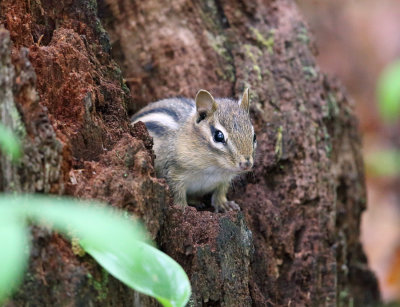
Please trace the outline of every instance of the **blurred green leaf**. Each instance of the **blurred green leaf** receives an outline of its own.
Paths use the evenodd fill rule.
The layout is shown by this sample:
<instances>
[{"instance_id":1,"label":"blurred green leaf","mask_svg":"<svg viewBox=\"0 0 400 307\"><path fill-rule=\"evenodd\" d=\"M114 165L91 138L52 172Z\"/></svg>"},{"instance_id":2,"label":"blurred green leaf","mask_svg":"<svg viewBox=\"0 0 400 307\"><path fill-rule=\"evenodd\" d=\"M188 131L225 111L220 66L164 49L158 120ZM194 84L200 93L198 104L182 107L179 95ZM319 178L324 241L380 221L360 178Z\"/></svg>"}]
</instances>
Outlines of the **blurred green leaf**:
<instances>
[{"instance_id":1,"label":"blurred green leaf","mask_svg":"<svg viewBox=\"0 0 400 307\"><path fill-rule=\"evenodd\" d=\"M21 146L20 141L16 135L7 127L0 123L0 147L2 151L11 156L13 160L20 158L21 154Z\"/></svg>"},{"instance_id":2,"label":"blurred green leaf","mask_svg":"<svg viewBox=\"0 0 400 307\"><path fill-rule=\"evenodd\" d=\"M385 121L392 122L398 119L400 115L400 60L388 65L380 76L378 82L378 87L377 91L379 104L378 104L380 113L382 117Z\"/></svg>"},{"instance_id":3,"label":"blurred green leaf","mask_svg":"<svg viewBox=\"0 0 400 307\"><path fill-rule=\"evenodd\" d=\"M29 218L38 223L52 227L70 237L78 239L85 250L90 254L108 271L120 280L136 290L154 297L165 306L185 306L190 296L191 289L187 275L179 265L170 257L148 244L152 243L141 224L126 217L119 211L95 202L87 202L64 198L32 195L20 196L5 195L0 198L0 216L9 217ZM21 222L14 219L9 219L6 229L19 226ZM0 237L1 244L6 241L6 236ZM16 267L21 268L21 264L17 263ZM0 257L0 267L3 265Z\"/></svg>"},{"instance_id":4,"label":"blurred green leaf","mask_svg":"<svg viewBox=\"0 0 400 307\"><path fill-rule=\"evenodd\" d=\"M15 215L9 214L2 214L6 212L0 212L0 242L1 246L0 259L0 307L4 301L20 283L27 265L29 254L29 249L28 236L24 222L18 219Z\"/></svg>"},{"instance_id":5,"label":"blurred green leaf","mask_svg":"<svg viewBox=\"0 0 400 307\"><path fill-rule=\"evenodd\" d=\"M25 214L32 218L38 223L43 223L53 227L57 230L71 237L77 238L81 241L88 241L92 246L110 250L122 248L128 244L133 244L137 241L145 241L148 237L144 228L138 220L135 221L122 215L120 211L96 202L82 201L75 200L71 198L33 195L26 197L19 197L17 201L11 196L8 202L15 201L23 206L19 208Z\"/></svg>"},{"instance_id":6,"label":"blurred green leaf","mask_svg":"<svg viewBox=\"0 0 400 307\"><path fill-rule=\"evenodd\" d=\"M377 152L371 153L366 156L365 160L367 172L368 172L372 175L377 176L396 176L400 174L400 150L383 150Z\"/></svg>"},{"instance_id":7,"label":"blurred green leaf","mask_svg":"<svg viewBox=\"0 0 400 307\"><path fill-rule=\"evenodd\" d=\"M127 285L143 293L154 297L165 306L185 306L191 295L190 284L187 275L178 263L164 253L145 243L137 241L136 245L128 246L112 254L105 250L96 249L87 244L83 244L84 249L115 277L122 281Z\"/></svg>"}]
</instances>

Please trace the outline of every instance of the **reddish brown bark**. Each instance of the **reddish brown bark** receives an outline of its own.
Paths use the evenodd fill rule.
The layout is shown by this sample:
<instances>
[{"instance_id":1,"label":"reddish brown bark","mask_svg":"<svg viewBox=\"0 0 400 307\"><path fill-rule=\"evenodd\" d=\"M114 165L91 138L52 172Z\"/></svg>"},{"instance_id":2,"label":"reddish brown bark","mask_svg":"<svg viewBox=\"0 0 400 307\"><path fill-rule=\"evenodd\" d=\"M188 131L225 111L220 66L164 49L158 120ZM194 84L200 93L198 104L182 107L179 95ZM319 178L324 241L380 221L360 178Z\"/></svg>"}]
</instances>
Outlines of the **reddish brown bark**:
<instances>
[{"instance_id":1,"label":"reddish brown bark","mask_svg":"<svg viewBox=\"0 0 400 307\"><path fill-rule=\"evenodd\" d=\"M365 306L376 303L379 298L376 281L369 269L359 241L360 214L365 207L365 190L360 140L352 107L341 86L320 72L314 61L314 48L305 23L293 1L218 1L196 2L181 0L168 3L153 1L105 0L100 2L99 13L111 37L112 57L107 36L98 19L95 2L82 0L68 1L14 1L2 0L0 18L9 31L13 42L13 64L16 68L14 97L24 124L29 127L39 112L45 120L35 129L28 129L27 148L41 148L33 141L43 125L50 132L54 175L45 188L39 189L28 168L25 177L18 178L22 191L42 191L100 199L141 216L161 248L182 264L191 279L193 289L192 306L336 305L354 304ZM154 177L151 141L143 126L130 127L128 115L147 103L160 98L181 95L192 97L199 88L206 88L216 96L238 96L247 85L251 87L252 115L257 133L258 151L254 172L236 181L230 197L241 205L242 212L220 214L188 208L183 212L170 205L166 186L163 180ZM138 296L104 273L87 256L80 258L74 255L69 244L59 237L35 228L35 240L29 277L10 304L94 304L98 305L155 304L151 300ZM38 99L23 94L23 89L38 93ZM122 75L130 87L131 99ZM44 157L40 165L48 165Z\"/></svg>"}]
</instances>

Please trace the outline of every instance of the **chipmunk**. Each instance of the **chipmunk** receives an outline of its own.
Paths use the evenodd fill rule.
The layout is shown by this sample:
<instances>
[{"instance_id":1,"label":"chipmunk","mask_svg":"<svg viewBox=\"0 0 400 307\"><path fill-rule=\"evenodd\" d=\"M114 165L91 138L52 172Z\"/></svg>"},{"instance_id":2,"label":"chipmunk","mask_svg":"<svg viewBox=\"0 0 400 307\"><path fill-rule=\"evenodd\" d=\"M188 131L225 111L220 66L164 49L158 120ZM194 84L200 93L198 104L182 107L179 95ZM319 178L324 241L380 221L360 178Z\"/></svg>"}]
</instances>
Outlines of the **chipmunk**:
<instances>
[{"instance_id":1,"label":"chipmunk","mask_svg":"<svg viewBox=\"0 0 400 307\"><path fill-rule=\"evenodd\" d=\"M185 98L174 98L161 100L150 104L131 117L132 124L141 121L145 124L154 142L154 150L156 155L155 166L157 176L165 178L173 194L175 204L183 207L188 205L187 200L194 200L212 192L211 203L216 212L241 209L234 201L228 201L226 195L233 178L239 174L250 171L253 165L256 146L256 138L249 114L249 92L247 88L239 101L227 98L215 99L207 90L200 90L194 100Z\"/></svg>"}]
</instances>

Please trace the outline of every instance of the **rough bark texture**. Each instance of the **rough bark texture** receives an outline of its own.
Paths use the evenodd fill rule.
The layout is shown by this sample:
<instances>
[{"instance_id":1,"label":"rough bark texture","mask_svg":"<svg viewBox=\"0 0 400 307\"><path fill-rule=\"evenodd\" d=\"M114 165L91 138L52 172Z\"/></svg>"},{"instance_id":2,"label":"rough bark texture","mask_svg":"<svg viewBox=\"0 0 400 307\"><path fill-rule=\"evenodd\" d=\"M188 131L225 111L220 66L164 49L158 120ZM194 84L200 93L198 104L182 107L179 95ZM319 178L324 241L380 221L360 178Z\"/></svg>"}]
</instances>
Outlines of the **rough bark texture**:
<instances>
[{"instance_id":1,"label":"rough bark texture","mask_svg":"<svg viewBox=\"0 0 400 307\"><path fill-rule=\"evenodd\" d=\"M1 64L0 89L2 120L14 118L8 125L22 130L25 154L20 166L13 166L1 158L2 190L47 192L99 199L140 216L161 248L179 262L190 276L193 289L191 306L245 306L286 305L297 306L374 305L379 299L376 281L369 269L359 241L360 214L365 207L365 191L360 139L351 103L338 83L320 72L314 61L314 48L305 23L293 1L198 1L178 0L169 2L153 1L101 0L97 13L96 2L87 0L1 0L0 5L0 20L11 35L12 48L6 30L0 30L0 54ZM258 151L254 172L236 181L230 197L241 205L242 212L220 214L188 208L183 212L171 205L166 184L154 176L151 141L143 125L130 126L128 115L147 103L161 98L180 95L193 97L199 88L209 89L215 96L238 96L247 85L251 87L252 115L257 133ZM8 305L155 305L154 301L136 294L105 273L88 256L78 257L69 243L59 236L34 228L32 233L35 240L29 273L23 286ZM97 14L110 34L112 49Z\"/></svg>"}]
</instances>

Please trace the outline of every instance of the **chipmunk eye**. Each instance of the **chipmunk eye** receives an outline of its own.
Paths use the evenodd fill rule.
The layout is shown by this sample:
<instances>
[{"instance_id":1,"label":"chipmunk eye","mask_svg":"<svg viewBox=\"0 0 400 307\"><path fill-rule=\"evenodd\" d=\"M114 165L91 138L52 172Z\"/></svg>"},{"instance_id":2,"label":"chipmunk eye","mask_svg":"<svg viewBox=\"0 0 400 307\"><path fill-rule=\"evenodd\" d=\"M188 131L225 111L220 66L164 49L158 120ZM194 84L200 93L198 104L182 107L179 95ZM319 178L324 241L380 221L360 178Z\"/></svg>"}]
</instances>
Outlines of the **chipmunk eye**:
<instances>
[{"instance_id":1,"label":"chipmunk eye","mask_svg":"<svg viewBox=\"0 0 400 307\"><path fill-rule=\"evenodd\" d=\"M254 134L253 139L253 143L255 143L257 139L256 136L256 134Z\"/></svg>"},{"instance_id":2,"label":"chipmunk eye","mask_svg":"<svg viewBox=\"0 0 400 307\"><path fill-rule=\"evenodd\" d=\"M224 135L220 130L215 130L214 135L214 140L215 142L219 142L223 143L225 142Z\"/></svg>"}]
</instances>

